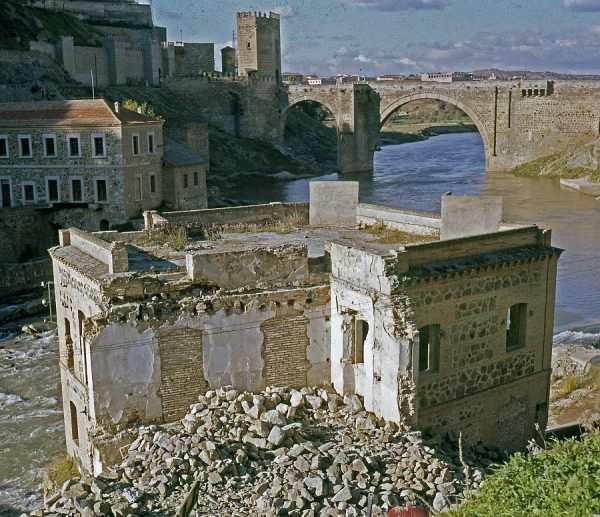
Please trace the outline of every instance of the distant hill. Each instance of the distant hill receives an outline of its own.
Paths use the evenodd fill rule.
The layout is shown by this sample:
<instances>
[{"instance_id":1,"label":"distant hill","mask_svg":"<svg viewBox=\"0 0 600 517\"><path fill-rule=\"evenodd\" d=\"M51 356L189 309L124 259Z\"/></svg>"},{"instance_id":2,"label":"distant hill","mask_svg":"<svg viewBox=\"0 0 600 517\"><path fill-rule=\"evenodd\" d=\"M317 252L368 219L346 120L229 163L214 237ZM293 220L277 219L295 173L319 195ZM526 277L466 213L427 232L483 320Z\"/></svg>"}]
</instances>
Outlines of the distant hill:
<instances>
[{"instance_id":1,"label":"distant hill","mask_svg":"<svg viewBox=\"0 0 600 517\"><path fill-rule=\"evenodd\" d=\"M478 79L487 79L492 76L494 76L499 80L524 79L541 79L543 78L557 80L600 80L600 75L586 75L570 74L547 71L508 70L510 71L491 68L490 69L474 70L473 73L474 77Z\"/></svg>"}]
</instances>

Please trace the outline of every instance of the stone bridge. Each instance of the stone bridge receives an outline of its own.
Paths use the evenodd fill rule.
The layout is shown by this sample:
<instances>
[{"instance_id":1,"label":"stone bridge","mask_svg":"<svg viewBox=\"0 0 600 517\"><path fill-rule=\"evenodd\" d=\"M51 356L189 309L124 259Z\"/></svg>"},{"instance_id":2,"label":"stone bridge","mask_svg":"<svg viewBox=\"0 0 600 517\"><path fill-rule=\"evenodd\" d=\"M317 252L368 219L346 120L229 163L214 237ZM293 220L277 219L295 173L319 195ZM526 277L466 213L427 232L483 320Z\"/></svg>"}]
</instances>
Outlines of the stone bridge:
<instances>
[{"instance_id":1,"label":"stone bridge","mask_svg":"<svg viewBox=\"0 0 600 517\"><path fill-rule=\"evenodd\" d=\"M320 103L335 116L338 133L338 165L341 172L369 171L373 169L373 157L380 129L389 117L407 103L419 99L436 99L455 105L469 116L481 134L485 150L486 169L490 171L509 170L521 164L565 149L577 142L596 138L600 131L600 81L539 81L465 82L447 84L415 82L403 82L391 84L371 83L344 84L335 86L289 86L287 90L287 108L308 100ZM281 129L283 134L287 110L284 110Z\"/></svg>"}]
</instances>

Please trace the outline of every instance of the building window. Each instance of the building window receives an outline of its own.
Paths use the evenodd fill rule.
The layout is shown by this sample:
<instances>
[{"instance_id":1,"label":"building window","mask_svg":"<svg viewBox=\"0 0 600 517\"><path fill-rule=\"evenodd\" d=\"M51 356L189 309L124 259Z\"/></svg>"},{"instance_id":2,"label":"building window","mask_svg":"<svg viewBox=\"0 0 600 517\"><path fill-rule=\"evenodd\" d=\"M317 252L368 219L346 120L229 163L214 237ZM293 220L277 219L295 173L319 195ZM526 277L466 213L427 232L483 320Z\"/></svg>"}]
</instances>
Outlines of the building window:
<instances>
[{"instance_id":1,"label":"building window","mask_svg":"<svg viewBox=\"0 0 600 517\"><path fill-rule=\"evenodd\" d=\"M353 328L352 359L353 364L357 364L364 363L364 349L366 338L368 334L369 328L367 321L359 319L353 318Z\"/></svg>"},{"instance_id":2,"label":"building window","mask_svg":"<svg viewBox=\"0 0 600 517\"><path fill-rule=\"evenodd\" d=\"M506 330L506 350L510 351L524 347L526 343L527 303L520 303L511 306L507 311Z\"/></svg>"},{"instance_id":3,"label":"building window","mask_svg":"<svg viewBox=\"0 0 600 517\"><path fill-rule=\"evenodd\" d=\"M1 192L0 203L0 207L6 208L12 206L12 195L11 182L10 178L6 177L4 178L0 178L0 188Z\"/></svg>"},{"instance_id":4,"label":"building window","mask_svg":"<svg viewBox=\"0 0 600 517\"><path fill-rule=\"evenodd\" d=\"M80 178L71 178L71 202L83 202L83 180Z\"/></svg>"},{"instance_id":5,"label":"building window","mask_svg":"<svg viewBox=\"0 0 600 517\"><path fill-rule=\"evenodd\" d=\"M194 185L197 186L199 181L199 175L198 171L194 171Z\"/></svg>"},{"instance_id":6,"label":"building window","mask_svg":"<svg viewBox=\"0 0 600 517\"><path fill-rule=\"evenodd\" d=\"M35 182L23 182L22 187L23 203L35 203Z\"/></svg>"},{"instance_id":7,"label":"building window","mask_svg":"<svg viewBox=\"0 0 600 517\"><path fill-rule=\"evenodd\" d=\"M133 134L132 137L132 151L133 155L138 155L140 154L139 141L139 134Z\"/></svg>"},{"instance_id":8,"label":"building window","mask_svg":"<svg viewBox=\"0 0 600 517\"><path fill-rule=\"evenodd\" d=\"M79 435L78 423L77 408L71 400L69 403L70 412L71 432L72 441L73 440L77 446L78 445Z\"/></svg>"},{"instance_id":9,"label":"building window","mask_svg":"<svg viewBox=\"0 0 600 517\"><path fill-rule=\"evenodd\" d=\"M55 177L46 179L47 194L47 199L49 203L53 202L57 202L60 200L59 185L59 180L57 177Z\"/></svg>"},{"instance_id":10,"label":"building window","mask_svg":"<svg viewBox=\"0 0 600 517\"><path fill-rule=\"evenodd\" d=\"M68 135L67 139L68 143L68 157L80 157L81 155L80 141L80 137L77 133L72 135Z\"/></svg>"},{"instance_id":11,"label":"building window","mask_svg":"<svg viewBox=\"0 0 600 517\"><path fill-rule=\"evenodd\" d=\"M183 174L183 188L188 188L188 176L187 174Z\"/></svg>"},{"instance_id":12,"label":"building window","mask_svg":"<svg viewBox=\"0 0 600 517\"><path fill-rule=\"evenodd\" d=\"M142 179L140 175L136 175L134 178L134 201L138 201L142 200Z\"/></svg>"},{"instance_id":13,"label":"building window","mask_svg":"<svg viewBox=\"0 0 600 517\"><path fill-rule=\"evenodd\" d=\"M437 324L432 324L420 328L418 331L419 335L419 372L437 372L439 365L440 326Z\"/></svg>"},{"instance_id":14,"label":"building window","mask_svg":"<svg viewBox=\"0 0 600 517\"><path fill-rule=\"evenodd\" d=\"M108 184L106 178L95 178L95 203L108 203Z\"/></svg>"},{"instance_id":15,"label":"building window","mask_svg":"<svg viewBox=\"0 0 600 517\"><path fill-rule=\"evenodd\" d=\"M153 195L157 194L156 193L156 175L153 174L149 176L150 186L150 193Z\"/></svg>"},{"instance_id":16,"label":"building window","mask_svg":"<svg viewBox=\"0 0 600 517\"><path fill-rule=\"evenodd\" d=\"M19 135L18 139L19 141L19 152L21 158L28 158L32 157L32 143L31 136L27 135Z\"/></svg>"},{"instance_id":17,"label":"building window","mask_svg":"<svg viewBox=\"0 0 600 517\"><path fill-rule=\"evenodd\" d=\"M57 153L56 144L56 136L52 134L47 135L43 135L44 153L44 157L56 157Z\"/></svg>"},{"instance_id":18,"label":"building window","mask_svg":"<svg viewBox=\"0 0 600 517\"><path fill-rule=\"evenodd\" d=\"M0 158L8 158L9 156L8 141L8 137L4 135L0 136Z\"/></svg>"},{"instance_id":19,"label":"building window","mask_svg":"<svg viewBox=\"0 0 600 517\"><path fill-rule=\"evenodd\" d=\"M150 154L154 154L155 150L154 137L154 133L150 132L147 136L148 140L148 153Z\"/></svg>"},{"instance_id":20,"label":"building window","mask_svg":"<svg viewBox=\"0 0 600 517\"><path fill-rule=\"evenodd\" d=\"M93 157L103 157L106 155L105 144L105 139L104 135L92 135L92 141Z\"/></svg>"}]
</instances>

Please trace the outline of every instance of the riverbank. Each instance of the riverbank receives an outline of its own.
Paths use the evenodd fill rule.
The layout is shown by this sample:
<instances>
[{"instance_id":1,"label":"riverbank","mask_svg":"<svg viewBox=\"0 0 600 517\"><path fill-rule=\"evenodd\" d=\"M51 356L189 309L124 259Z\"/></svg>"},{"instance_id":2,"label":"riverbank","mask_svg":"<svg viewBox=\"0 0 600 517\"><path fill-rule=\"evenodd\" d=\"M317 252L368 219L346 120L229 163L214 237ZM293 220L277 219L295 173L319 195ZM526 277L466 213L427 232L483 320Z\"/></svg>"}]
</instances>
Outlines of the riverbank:
<instances>
[{"instance_id":1,"label":"riverbank","mask_svg":"<svg viewBox=\"0 0 600 517\"><path fill-rule=\"evenodd\" d=\"M477 127L473 124L461 122L449 121L451 122L431 124L425 123L403 124L386 124L382 129L380 133L379 142L380 146L398 145L408 143L423 141L433 137L445 134L477 132Z\"/></svg>"}]
</instances>

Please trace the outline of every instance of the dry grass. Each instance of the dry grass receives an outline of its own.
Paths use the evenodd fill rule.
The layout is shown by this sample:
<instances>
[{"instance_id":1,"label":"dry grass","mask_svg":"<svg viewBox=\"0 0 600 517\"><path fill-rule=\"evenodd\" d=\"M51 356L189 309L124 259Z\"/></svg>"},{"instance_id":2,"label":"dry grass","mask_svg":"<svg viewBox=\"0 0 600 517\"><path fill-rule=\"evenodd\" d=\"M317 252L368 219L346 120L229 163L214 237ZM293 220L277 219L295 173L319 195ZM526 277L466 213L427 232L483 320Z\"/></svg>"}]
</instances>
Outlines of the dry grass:
<instances>
[{"instance_id":1,"label":"dry grass","mask_svg":"<svg viewBox=\"0 0 600 517\"><path fill-rule=\"evenodd\" d=\"M53 460L53 462L46 468L46 476L53 487L59 487L63 485L66 480L76 477L80 475L75 463L74 463L73 459L66 455L64 455Z\"/></svg>"},{"instance_id":2,"label":"dry grass","mask_svg":"<svg viewBox=\"0 0 600 517\"><path fill-rule=\"evenodd\" d=\"M143 244L150 245L157 245L161 246L167 244L175 251L182 251L187 247L188 241L187 229L184 225L169 224L165 224L149 231L147 235L143 240Z\"/></svg>"},{"instance_id":3,"label":"dry grass","mask_svg":"<svg viewBox=\"0 0 600 517\"><path fill-rule=\"evenodd\" d=\"M397 229L387 227L384 221L380 219L373 225L366 225L363 230L378 237L372 242L383 244L398 244L402 245L407 244L413 244L437 241L439 237L436 235L428 235L408 233Z\"/></svg>"},{"instance_id":4,"label":"dry grass","mask_svg":"<svg viewBox=\"0 0 600 517\"><path fill-rule=\"evenodd\" d=\"M272 221L267 221L263 223L244 223L229 225L224 225L219 228L222 233L254 233L265 232L288 233L295 231L307 226L308 222L305 216L300 212L296 211L289 214L280 219Z\"/></svg>"},{"instance_id":5,"label":"dry grass","mask_svg":"<svg viewBox=\"0 0 600 517\"><path fill-rule=\"evenodd\" d=\"M568 375L561 379L552 379L554 385L551 399L552 402L565 398L577 389L586 388L595 391L600 391L600 369L593 367L590 372L584 375Z\"/></svg>"}]
</instances>

